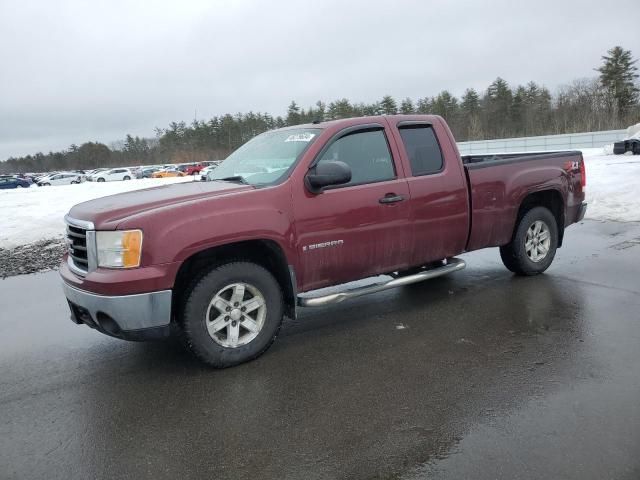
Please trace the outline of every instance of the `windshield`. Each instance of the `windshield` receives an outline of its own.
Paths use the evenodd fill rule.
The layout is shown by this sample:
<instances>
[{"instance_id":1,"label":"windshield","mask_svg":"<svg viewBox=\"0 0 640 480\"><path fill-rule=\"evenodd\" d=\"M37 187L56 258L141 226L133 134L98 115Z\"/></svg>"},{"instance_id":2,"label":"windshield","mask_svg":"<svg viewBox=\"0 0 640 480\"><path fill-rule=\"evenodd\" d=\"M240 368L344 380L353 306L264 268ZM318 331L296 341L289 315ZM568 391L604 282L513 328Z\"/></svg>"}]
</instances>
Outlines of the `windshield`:
<instances>
[{"instance_id":1,"label":"windshield","mask_svg":"<svg viewBox=\"0 0 640 480\"><path fill-rule=\"evenodd\" d=\"M294 163L303 151L314 141L321 129L305 128L266 132L255 137L235 151L214 170L208 173L208 180L219 180L228 179L239 180L253 185L274 183L282 177Z\"/></svg>"}]
</instances>

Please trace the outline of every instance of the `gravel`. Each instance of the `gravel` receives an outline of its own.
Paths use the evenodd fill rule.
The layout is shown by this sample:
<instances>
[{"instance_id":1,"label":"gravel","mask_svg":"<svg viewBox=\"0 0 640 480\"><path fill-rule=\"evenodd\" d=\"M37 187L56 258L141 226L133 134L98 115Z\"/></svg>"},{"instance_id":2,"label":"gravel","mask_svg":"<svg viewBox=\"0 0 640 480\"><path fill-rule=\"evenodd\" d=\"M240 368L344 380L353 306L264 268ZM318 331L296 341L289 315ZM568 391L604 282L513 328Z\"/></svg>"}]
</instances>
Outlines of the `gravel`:
<instances>
[{"instance_id":1,"label":"gravel","mask_svg":"<svg viewBox=\"0 0 640 480\"><path fill-rule=\"evenodd\" d=\"M62 239L58 239L48 240L44 240L10 249L0 248L0 278L4 279L11 276L33 273L47 270L56 269L60 263L65 247Z\"/></svg>"}]
</instances>

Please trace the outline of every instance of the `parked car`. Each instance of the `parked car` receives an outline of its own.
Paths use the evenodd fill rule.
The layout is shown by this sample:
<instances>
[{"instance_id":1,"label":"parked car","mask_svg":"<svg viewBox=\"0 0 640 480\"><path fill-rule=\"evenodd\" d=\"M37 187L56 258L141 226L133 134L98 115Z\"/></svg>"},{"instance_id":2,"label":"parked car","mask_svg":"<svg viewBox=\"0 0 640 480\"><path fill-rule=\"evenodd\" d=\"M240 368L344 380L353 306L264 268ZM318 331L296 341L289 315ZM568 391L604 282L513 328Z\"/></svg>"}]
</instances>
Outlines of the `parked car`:
<instances>
[{"instance_id":1,"label":"parked car","mask_svg":"<svg viewBox=\"0 0 640 480\"><path fill-rule=\"evenodd\" d=\"M455 255L488 247L499 247L504 266L519 275L536 275L548 269L563 241L565 228L581 220L586 212L584 163L581 152L460 156L453 136L442 117L425 115L397 115L348 119L286 128L263 133L229 156L207 182L183 183L100 198L74 206L66 217L70 248L59 270L74 321L122 339L162 338L177 329L194 355L213 367L229 367L260 356L276 338L284 315L295 320L297 308L333 304L358 296L428 279L464 269L466 263ZM382 274L390 275L392 279L349 289L337 287L328 293L315 290Z\"/></svg>"},{"instance_id":2,"label":"parked car","mask_svg":"<svg viewBox=\"0 0 640 480\"><path fill-rule=\"evenodd\" d=\"M635 155L640 155L640 138L631 138L618 142L614 143L613 153L617 155L618 154L624 154L627 152L631 152Z\"/></svg>"},{"instance_id":3,"label":"parked car","mask_svg":"<svg viewBox=\"0 0 640 480\"><path fill-rule=\"evenodd\" d=\"M21 174L14 175L14 177L18 178L25 181L29 183L29 186L34 183L33 180L33 175L20 173Z\"/></svg>"},{"instance_id":4,"label":"parked car","mask_svg":"<svg viewBox=\"0 0 640 480\"><path fill-rule=\"evenodd\" d=\"M159 178L178 177L182 177L187 175L185 173L175 169L166 169L164 170L160 170L153 173L151 175L152 178Z\"/></svg>"},{"instance_id":5,"label":"parked car","mask_svg":"<svg viewBox=\"0 0 640 480\"><path fill-rule=\"evenodd\" d=\"M202 181L206 181L207 179L208 174L217 168L217 165L212 165L205 168L204 168L200 171L201 179Z\"/></svg>"},{"instance_id":6,"label":"parked car","mask_svg":"<svg viewBox=\"0 0 640 480\"><path fill-rule=\"evenodd\" d=\"M151 178L153 173L159 171L159 168L144 168L139 171L137 175L137 178Z\"/></svg>"},{"instance_id":7,"label":"parked car","mask_svg":"<svg viewBox=\"0 0 640 480\"><path fill-rule=\"evenodd\" d=\"M34 183L36 183L36 184L43 178L52 176L59 173L61 173L57 171L53 171L53 172L42 173L34 176L33 179Z\"/></svg>"},{"instance_id":8,"label":"parked car","mask_svg":"<svg viewBox=\"0 0 640 480\"><path fill-rule=\"evenodd\" d=\"M205 167L205 165L201 164L191 164L189 165L185 165L178 167L178 169L187 175L198 175Z\"/></svg>"},{"instance_id":9,"label":"parked car","mask_svg":"<svg viewBox=\"0 0 640 480\"><path fill-rule=\"evenodd\" d=\"M56 174L40 178L37 182L38 186L65 185L73 184L77 184L81 183L81 176L74 172L61 172Z\"/></svg>"},{"instance_id":10,"label":"parked car","mask_svg":"<svg viewBox=\"0 0 640 480\"><path fill-rule=\"evenodd\" d=\"M110 169L106 168L98 168L93 170L87 171L87 172L85 176L85 180L90 182L92 181L96 181L97 175L98 173L107 171Z\"/></svg>"},{"instance_id":11,"label":"parked car","mask_svg":"<svg viewBox=\"0 0 640 480\"><path fill-rule=\"evenodd\" d=\"M127 168L116 168L112 169L106 170L94 173L88 178L92 179L90 181L102 182L109 181L115 181L130 180L134 178L134 174Z\"/></svg>"},{"instance_id":12,"label":"parked car","mask_svg":"<svg viewBox=\"0 0 640 480\"><path fill-rule=\"evenodd\" d=\"M30 182L24 179L19 178L10 176L0 176L0 189L28 188L31 186Z\"/></svg>"}]
</instances>

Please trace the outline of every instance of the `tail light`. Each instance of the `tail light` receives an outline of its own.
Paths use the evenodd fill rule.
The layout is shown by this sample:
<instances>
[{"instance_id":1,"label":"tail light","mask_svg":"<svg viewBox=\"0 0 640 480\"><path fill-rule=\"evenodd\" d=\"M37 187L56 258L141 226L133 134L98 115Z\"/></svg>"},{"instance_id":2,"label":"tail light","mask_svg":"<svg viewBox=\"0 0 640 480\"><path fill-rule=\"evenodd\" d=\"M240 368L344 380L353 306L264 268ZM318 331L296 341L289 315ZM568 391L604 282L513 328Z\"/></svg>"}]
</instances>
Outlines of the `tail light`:
<instances>
[{"instance_id":1,"label":"tail light","mask_svg":"<svg viewBox=\"0 0 640 480\"><path fill-rule=\"evenodd\" d=\"M579 163L579 168L581 179L581 186L582 190L584 190L586 186L586 172L584 159L585 158L581 157Z\"/></svg>"}]
</instances>

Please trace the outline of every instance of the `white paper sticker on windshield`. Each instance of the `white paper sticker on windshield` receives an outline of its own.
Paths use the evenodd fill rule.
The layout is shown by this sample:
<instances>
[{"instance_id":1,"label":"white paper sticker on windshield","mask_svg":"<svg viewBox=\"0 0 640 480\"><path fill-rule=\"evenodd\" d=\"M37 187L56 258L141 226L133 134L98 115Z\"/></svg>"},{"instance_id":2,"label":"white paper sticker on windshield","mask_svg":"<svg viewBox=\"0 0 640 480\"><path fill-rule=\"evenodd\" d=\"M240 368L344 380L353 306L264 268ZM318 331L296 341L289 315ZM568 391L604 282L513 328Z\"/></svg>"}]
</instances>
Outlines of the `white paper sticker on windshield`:
<instances>
[{"instance_id":1,"label":"white paper sticker on windshield","mask_svg":"<svg viewBox=\"0 0 640 480\"><path fill-rule=\"evenodd\" d=\"M307 132L304 133L294 134L293 134L286 138L284 142L308 142L312 140L315 136L315 134Z\"/></svg>"}]
</instances>

